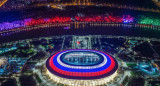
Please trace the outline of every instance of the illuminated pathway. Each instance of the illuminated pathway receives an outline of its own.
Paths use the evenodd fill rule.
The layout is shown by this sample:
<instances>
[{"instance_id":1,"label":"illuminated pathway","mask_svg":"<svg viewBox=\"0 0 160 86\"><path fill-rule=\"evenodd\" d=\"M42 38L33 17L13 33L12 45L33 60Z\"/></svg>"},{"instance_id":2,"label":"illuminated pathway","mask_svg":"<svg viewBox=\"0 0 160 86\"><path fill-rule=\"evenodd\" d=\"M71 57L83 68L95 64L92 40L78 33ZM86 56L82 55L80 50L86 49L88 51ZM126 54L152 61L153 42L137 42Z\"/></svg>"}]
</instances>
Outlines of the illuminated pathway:
<instances>
[{"instance_id":1,"label":"illuminated pathway","mask_svg":"<svg viewBox=\"0 0 160 86\"><path fill-rule=\"evenodd\" d=\"M156 0L152 0L156 5L160 7L160 1Z\"/></svg>"},{"instance_id":2,"label":"illuminated pathway","mask_svg":"<svg viewBox=\"0 0 160 86\"><path fill-rule=\"evenodd\" d=\"M73 19L70 17L62 17L56 16L58 17L45 18L33 19L35 18L30 18L18 21L8 22L6 22L0 23L0 35L1 33L14 32L27 31L35 29L45 28L54 27L64 27L64 29L72 29L72 27L76 29L80 29L88 27L106 26L106 27L110 26L108 27L133 27L138 28L136 27L142 28L159 29L160 29L160 21L159 19L151 18L147 16L143 16L143 14L140 18L136 18L130 15L117 16L113 16L109 15L110 16L90 16L84 17L74 16Z\"/></svg>"},{"instance_id":3,"label":"illuminated pathway","mask_svg":"<svg viewBox=\"0 0 160 86\"><path fill-rule=\"evenodd\" d=\"M0 1L0 7L6 3L7 1L8 0L4 0Z\"/></svg>"},{"instance_id":4,"label":"illuminated pathway","mask_svg":"<svg viewBox=\"0 0 160 86\"><path fill-rule=\"evenodd\" d=\"M108 7L119 8L128 9L133 10L146 11L152 12L156 12L160 13L160 10L158 9L153 9L140 7L136 7L132 6L122 5L111 3L106 3L102 4L89 2L85 3L76 3L72 2L74 3L48 3L38 4L35 6L48 6L48 5L52 7L55 7L55 9L57 5L57 7L60 6L75 6L79 5L88 6L98 6L96 5Z\"/></svg>"}]
</instances>

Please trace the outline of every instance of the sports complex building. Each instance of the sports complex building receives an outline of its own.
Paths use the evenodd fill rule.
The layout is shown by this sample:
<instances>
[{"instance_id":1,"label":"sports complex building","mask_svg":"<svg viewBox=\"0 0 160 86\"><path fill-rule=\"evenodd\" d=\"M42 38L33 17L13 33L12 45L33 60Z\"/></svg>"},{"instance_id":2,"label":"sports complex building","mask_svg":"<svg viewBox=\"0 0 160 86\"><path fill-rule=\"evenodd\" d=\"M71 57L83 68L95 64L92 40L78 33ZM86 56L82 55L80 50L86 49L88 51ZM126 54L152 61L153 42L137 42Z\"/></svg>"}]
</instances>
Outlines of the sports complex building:
<instances>
[{"instance_id":1,"label":"sports complex building","mask_svg":"<svg viewBox=\"0 0 160 86\"><path fill-rule=\"evenodd\" d=\"M46 64L46 68L48 69L47 73L50 78L54 80L53 81L67 85L80 86L89 86L102 85L113 80L116 76L117 74L118 64L115 58L105 53L99 51L93 50L75 49L71 50L67 50L59 52L53 55L47 60Z\"/></svg>"}]
</instances>

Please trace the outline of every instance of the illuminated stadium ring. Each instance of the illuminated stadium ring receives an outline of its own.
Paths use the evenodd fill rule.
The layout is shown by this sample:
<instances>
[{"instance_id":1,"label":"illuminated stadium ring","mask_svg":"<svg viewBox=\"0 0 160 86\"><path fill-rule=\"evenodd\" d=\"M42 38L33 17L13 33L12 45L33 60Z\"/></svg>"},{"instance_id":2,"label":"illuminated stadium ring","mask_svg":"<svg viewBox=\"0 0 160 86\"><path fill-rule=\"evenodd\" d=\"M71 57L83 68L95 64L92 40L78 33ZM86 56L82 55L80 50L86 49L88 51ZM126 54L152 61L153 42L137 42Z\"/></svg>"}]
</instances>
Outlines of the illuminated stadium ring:
<instances>
[{"instance_id":1,"label":"illuminated stadium ring","mask_svg":"<svg viewBox=\"0 0 160 86\"><path fill-rule=\"evenodd\" d=\"M98 57L102 57L100 59L100 61L98 61L94 64L92 64L93 66L92 65L91 67L91 63L90 66L83 64L79 65L80 64L73 64L75 65L71 64L70 64L64 60L66 58L63 56L67 56L65 55L71 52L70 51L73 51L74 52L76 50L72 50L68 51L64 51L64 52L58 55L57 60L59 64L65 67L77 69L89 69L98 68L103 66L107 63L107 59L106 56L98 52L93 51L96 55L97 53L101 56ZM85 51L89 51L87 50L82 50ZM98 59L97 57L96 59Z\"/></svg>"},{"instance_id":2,"label":"illuminated stadium ring","mask_svg":"<svg viewBox=\"0 0 160 86\"><path fill-rule=\"evenodd\" d=\"M93 50L89 50L79 49L77 50L68 50L59 52L55 54L48 59L46 63L46 66L48 70L48 72L54 75L64 78L72 79L83 80L91 80L104 78L110 76L115 73L118 67L118 63L117 62L114 58L107 54L99 51Z\"/></svg>"}]
</instances>

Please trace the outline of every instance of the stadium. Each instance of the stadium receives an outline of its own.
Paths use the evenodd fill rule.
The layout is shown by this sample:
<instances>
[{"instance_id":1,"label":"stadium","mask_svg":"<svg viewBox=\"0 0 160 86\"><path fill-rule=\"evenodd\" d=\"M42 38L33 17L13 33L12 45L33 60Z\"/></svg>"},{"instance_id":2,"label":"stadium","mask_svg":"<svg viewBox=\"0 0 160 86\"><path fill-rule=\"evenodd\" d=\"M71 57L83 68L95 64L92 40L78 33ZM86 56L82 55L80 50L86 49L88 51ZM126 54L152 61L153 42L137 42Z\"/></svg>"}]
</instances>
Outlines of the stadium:
<instances>
[{"instance_id":1,"label":"stadium","mask_svg":"<svg viewBox=\"0 0 160 86\"><path fill-rule=\"evenodd\" d=\"M79 50L75 49L77 50L67 50L59 52L55 54L48 59L46 63L46 66L48 70L47 72L48 76L54 80L56 82L68 85L79 86L91 86L102 85L113 80L116 76L117 74L118 64L116 60L114 58L107 54L99 51L91 50L82 50L84 49Z\"/></svg>"}]
</instances>

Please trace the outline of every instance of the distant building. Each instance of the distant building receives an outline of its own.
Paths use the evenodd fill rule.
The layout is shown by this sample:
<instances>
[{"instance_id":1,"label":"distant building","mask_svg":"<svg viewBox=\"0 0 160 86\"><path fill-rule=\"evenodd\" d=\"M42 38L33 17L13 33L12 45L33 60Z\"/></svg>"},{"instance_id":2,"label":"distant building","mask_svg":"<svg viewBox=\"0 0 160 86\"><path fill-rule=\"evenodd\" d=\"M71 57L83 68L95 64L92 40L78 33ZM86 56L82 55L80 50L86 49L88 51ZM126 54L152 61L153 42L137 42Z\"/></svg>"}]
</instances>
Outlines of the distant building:
<instances>
[{"instance_id":1,"label":"distant building","mask_svg":"<svg viewBox=\"0 0 160 86\"><path fill-rule=\"evenodd\" d=\"M0 58L0 75L2 75L6 74L7 70L7 68L8 60L5 58Z\"/></svg>"}]
</instances>

